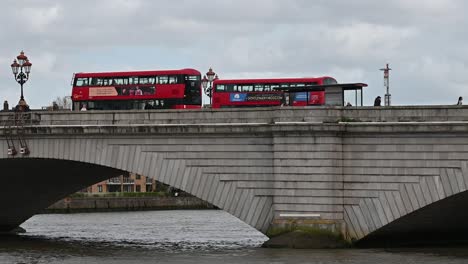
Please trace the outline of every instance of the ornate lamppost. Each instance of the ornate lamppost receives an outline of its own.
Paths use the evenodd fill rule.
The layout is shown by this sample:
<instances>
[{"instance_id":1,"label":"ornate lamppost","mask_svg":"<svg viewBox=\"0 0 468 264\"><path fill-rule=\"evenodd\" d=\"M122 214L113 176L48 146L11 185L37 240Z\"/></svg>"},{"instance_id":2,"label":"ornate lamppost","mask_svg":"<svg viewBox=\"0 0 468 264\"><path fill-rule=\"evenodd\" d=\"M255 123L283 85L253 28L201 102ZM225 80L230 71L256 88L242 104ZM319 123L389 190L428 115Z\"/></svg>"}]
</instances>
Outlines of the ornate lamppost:
<instances>
[{"instance_id":1,"label":"ornate lamppost","mask_svg":"<svg viewBox=\"0 0 468 264\"><path fill-rule=\"evenodd\" d=\"M202 86L206 95L210 98L210 106L211 108L212 100L212 86L214 81L218 79L218 75L211 69L213 68L209 68L209 70L203 78L202 81Z\"/></svg>"},{"instance_id":2,"label":"ornate lamppost","mask_svg":"<svg viewBox=\"0 0 468 264\"><path fill-rule=\"evenodd\" d=\"M33 63L29 62L28 58L24 53L22 50L20 53L11 65L15 80L20 84L21 88L21 95L18 104L15 109L17 111L28 111L29 107L24 99L23 92L23 85L28 81L30 72L32 64Z\"/></svg>"}]
</instances>

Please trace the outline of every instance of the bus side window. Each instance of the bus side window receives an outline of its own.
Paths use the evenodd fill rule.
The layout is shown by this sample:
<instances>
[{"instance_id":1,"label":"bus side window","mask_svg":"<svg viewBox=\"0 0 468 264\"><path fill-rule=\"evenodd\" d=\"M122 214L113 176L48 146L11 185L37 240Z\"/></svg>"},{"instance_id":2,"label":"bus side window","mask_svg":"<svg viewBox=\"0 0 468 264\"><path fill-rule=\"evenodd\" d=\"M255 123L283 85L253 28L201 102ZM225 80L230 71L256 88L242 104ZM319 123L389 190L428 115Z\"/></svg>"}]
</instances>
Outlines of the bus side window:
<instances>
[{"instance_id":1,"label":"bus side window","mask_svg":"<svg viewBox=\"0 0 468 264\"><path fill-rule=\"evenodd\" d=\"M215 87L215 91L217 91L224 92L225 90L225 85L216 85Z\"/></svg>"},{"instance_id":2,"label":"bus side window","mask_svg":"<svg viewBox=\"0 0 468 264\"><path fill-rule=\"evenodd\" d=\"M115 78L114 80L114 84L117 85L123 85L124 84L124 80L121 78Z\"/></svg>"},{"instance_id":3,"label":"bus side window","mask_svg":"<svg viewBox=\"0 0 468 264\"><path fill-rule=\"evenodd\" d=\"M249 92L253 91L253 86L251 85L243 85L242 88L242 92Z\"/></svg>"},{"instance_id":4,"label":"bus side window","mask_svg":"<svg viewBox=\"0 0 468 264\"><path fill-rule=\"evenodd\" d=\"M177 76L169 76L169 84L176 84L177 82Z\"/></svg>"},{"instance_id":5,"label":"bus side window","mask_svg":"<svg viewBox=\"0 0 468 264\"><path fill-rule=\"evenodd\" d=\"M88 78L78 78L76 82L76 86L87 86L88 84Z\"/></svg>"},{"instance_id":6,"label":"bus side window","mask_svg":"<svg viewBox=\"0 0 468 264\"><path fill-rule=\"evenodd\" d=\"M138 77L129 77L129 84L138 84Z\"/></svg>"},{"instance_id":7,"label":"bus side window","mask_svg":"<svg viewBox=\"0 0 468 264\"><path fill-rule=\"evenodd\" d=\"M147 77L140 77L139 80L139 84L149 84L149 78Z\"/></svg>"},{"instance_id":8,"label":"bus side window","mask_svg":"<svg viewBox=\"0 0 468 264\"><path fill-rule=\"evenodd\" d=\"M159 82L157 83L162 84L167 84L168 82L168 76L159 76Z\"/></svg>"}]
</instances>

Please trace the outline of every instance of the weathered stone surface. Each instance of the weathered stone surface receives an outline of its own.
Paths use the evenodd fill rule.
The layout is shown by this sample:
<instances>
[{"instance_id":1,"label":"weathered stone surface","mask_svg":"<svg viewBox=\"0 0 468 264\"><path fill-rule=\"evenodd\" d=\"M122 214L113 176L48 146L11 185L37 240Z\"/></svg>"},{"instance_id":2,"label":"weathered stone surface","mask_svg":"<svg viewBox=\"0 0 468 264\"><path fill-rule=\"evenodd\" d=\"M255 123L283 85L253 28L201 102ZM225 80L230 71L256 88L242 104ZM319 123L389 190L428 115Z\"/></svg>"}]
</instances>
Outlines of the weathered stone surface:
<instances>
[{"instance_id":1,"label":"weathered stone surface","mask_svg":"<svg viewBox=\"0 0 468 264\"><path fill-rule=\"evenodd\" d=\"M10 179L4 183L0 206L0 229L10 229L57 200L88 185L113 176L124 170L145 175L188 192L232 214L248 224L263 232L283 220L307 222L307 215L312 215L330 225L343 224L341 232L347 239L361 239L417 211L424 210L431 205L466 192L468 180L468 107L444 106L425 107L371 107L353 108L329 107L234 109L183 111L174 110L160 111L32 112L24 129L2 127L0 145L6 151L0 152L1 175ZM29 156L7 156L5 135L12 132L14 144L19 145L18 133L22 133L30 149ZM0 120L8 120L9 113L0 113ZM439 227L425 225L426 230ZM453 225L454 229L467 227ZM14 199L18 194L24 198Z\"/></svg>"}]
</instances>

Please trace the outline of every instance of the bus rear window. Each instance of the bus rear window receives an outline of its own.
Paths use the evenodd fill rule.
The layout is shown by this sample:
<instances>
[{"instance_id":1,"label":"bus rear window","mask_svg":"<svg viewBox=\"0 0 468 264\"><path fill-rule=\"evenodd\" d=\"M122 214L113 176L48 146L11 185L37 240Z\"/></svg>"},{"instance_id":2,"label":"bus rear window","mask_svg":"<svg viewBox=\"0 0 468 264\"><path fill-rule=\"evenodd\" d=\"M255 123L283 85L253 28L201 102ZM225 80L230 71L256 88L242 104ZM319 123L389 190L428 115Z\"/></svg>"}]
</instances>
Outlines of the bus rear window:
<instances>
[{"instance_id":1,"label":"bus rear window","mask_svg":"<svg viewBox=\"0 0 468 264\"><path fill-rule=\"evenodd\" d=\"M331 78L325 78L323 82L324 85L337 84L337 81L335 79Z\"/></svg>"}]
</instances>

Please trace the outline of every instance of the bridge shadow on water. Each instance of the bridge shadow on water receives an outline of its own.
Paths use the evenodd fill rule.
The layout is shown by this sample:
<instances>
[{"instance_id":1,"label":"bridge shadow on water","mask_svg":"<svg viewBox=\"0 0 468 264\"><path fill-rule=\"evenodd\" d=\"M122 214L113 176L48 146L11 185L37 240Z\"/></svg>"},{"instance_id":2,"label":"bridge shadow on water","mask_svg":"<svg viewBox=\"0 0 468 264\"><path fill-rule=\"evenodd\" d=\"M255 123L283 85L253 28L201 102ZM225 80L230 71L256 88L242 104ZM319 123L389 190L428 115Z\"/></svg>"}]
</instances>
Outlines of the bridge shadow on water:
<instances>
[{"instance_id":1,"label":"bridge shadow on water","mask_svg":"<svg viewBox=\"0 0 468 264\"><path fill-rule=\"evenodd\" d=\"M451 247L457 245L464 246L468 245L468 190L456 195L449 197L415 211L375 231L356 243L356 246L365 248L378 247L417 247L426 246L443 247L447 246Z\"/></svg>"}]
</instances>

